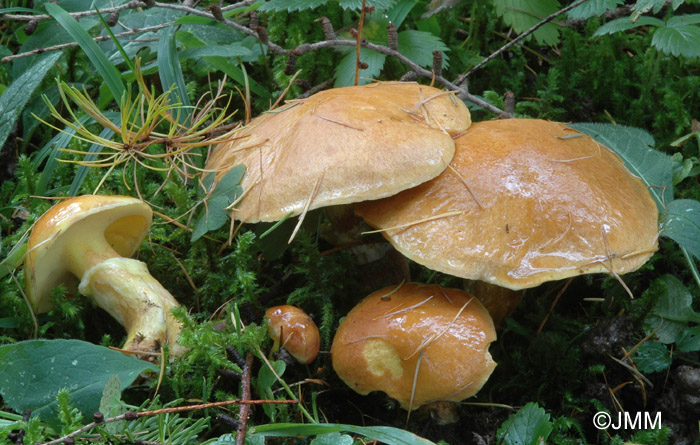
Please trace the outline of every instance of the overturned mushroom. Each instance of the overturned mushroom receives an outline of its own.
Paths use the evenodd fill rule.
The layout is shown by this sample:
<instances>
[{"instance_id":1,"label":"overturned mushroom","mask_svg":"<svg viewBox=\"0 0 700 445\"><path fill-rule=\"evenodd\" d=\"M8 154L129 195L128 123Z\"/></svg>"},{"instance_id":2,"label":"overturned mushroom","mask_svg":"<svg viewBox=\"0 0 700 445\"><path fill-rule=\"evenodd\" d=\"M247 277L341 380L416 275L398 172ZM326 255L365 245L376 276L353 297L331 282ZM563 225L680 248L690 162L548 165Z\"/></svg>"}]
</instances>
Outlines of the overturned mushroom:
<instances>
[{"instance_id":1,"label":"overturned mushroom","mask_svg":"<svg viewBox=\"0 0 700 445\"><path fill-rule=\"evenodd\" d=\"M180 355L185 349L176 343L181 328L170 309L178 306L177 300L149 273L145 263L131 258L147 233L152 221L152 209L139 199L123 196L86 195L64 200L51 208L37 221L29 238L25 267L26 288L29 300L36 312L45 312L51 309L50 291L60 283L74 283L76 276L80 281L78 290L115 318L127 330L127 339L122 349L136 353L159 352L161 345L169 344L171 356Z\"/></svg>"},{"instance_id":2,"label":"overturned mushroom","mask_svg":"<svg viewBox=\"0 0 700 445\"><path fill-rule=\"evenodd\" d=\"M467 107L451 93L410 82L387 82L361 86L340 88L320 92L305 99L288 101L282 108L268 112L252 120L246 128L233 134L236 140L216 146L207 162L206 168L217 172L218 178L235 165L246 165L246 173L241 183L246 193L233 212L234 218L250 223L279 220L288 215L298 215L311 209L389 196L433 178L445 169L454 153L453 136L469 128L471 121Z\"/></svg>"},{"instance_id":3,"label":"overturned mushroom","mask_svg":"<svg viewBox=\"0 0 700 445\"><path fill-rule=\"evenodd\" d=\"M299 308L291 305L284 305L268 308L265 314L265 318L268 322L268 332L270 337L274 342L273 350L281 346L288 352L299 362L303 364L308 364L314 361L318 354L320 346L320 334L316 325L309 315Z\"/></svg>"},{"instance_id":4,"label":"overturned mushroom","mask_svg":"<svg viewBox=\"0 0 700 445\"><path fill-rule=\"evenodd\" d=\"M340 325L334 338L331 349L332 365L339 377L354 390L363 395L373 391L382 391L399 402L403 408L411 410L431 402L446 401L460 401L477 393L487 380L496 365L488 351L488 347L496 338L494 326L488 312L476 298L464 291L417 283L407 283L400 286L389 287L373 293L353 308Z\"/></svg>"},{"instance_id":5,"label":"overturned mushroom","mask_svg":"<svg viewBox=\"0 0 700 445\"><path fill-rule=\"evenodd\" d=\"M356 213L385 236L405 256L429 268L464 278L481 280L515 290L536 286L545 281L565 278L587 273L605 272L615 275L630 272L640 267L657 249L657 208L645 184L627 170L618 156L589 137L559 123L540 120L509 119L476 123L463 135L456 139L456 153L449 167L435 179L389 198L361 203L355 206Z\"/></svg>"}]
</instances>

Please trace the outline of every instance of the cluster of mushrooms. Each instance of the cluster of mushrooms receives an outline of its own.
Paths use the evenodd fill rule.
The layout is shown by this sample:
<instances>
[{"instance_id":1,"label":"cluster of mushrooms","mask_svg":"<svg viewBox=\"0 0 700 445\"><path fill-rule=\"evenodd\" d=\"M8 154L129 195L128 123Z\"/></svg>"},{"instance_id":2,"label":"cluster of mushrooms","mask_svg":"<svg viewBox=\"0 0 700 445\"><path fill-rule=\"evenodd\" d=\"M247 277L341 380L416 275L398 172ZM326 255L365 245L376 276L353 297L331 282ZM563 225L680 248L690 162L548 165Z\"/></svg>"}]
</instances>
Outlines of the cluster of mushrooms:
<instances>
[{"instance_id":1,"label":"cluster of mushrooms","mask_svg":"<svg viewBox=\"0 0 700 445\"><path fill-rule=\"evenodd\" d=\"M454 94L412 82L381 82L368 85L327 90L304 99L288 101L283 108L260 115L235 135L235 140L215 146L205 166L220 178L232 167L245 164L244 195L230 216L245 223L272 222L320 208L348 206L405 257L431 269L470 280L473 292L409 282L378 290L361 301L341 322L331 348L332 365L339 377L360 394L383 390L409 411L432 402L464 400L479 391L496 365L487 350L496 337L495 326L517 302L520 290L551 280L598 272L618 275L638 269L658 248L657 208L643 181L629 173L618 156L589 137L560 123L530 119L507 119L472 123L468 109ZM129 332L125 350L152 351L167 342L175 355L182 352L176 342L179 326L170 313L177 301L148 274L144 263L128 258L140 244L152 218L148 206L132 198L91 196L71 199L57 205L39 220L30 241L26 265L28 293L38 311L49 309L48 295L55 284L73 275L80 280L79 290L116 317ZM319 341L311 319L290 306L269 309L266 316L272 337L305 364L315 360ZM87 233L99 233L99 241L87 241Z\"/></svg>"}]
</instances>

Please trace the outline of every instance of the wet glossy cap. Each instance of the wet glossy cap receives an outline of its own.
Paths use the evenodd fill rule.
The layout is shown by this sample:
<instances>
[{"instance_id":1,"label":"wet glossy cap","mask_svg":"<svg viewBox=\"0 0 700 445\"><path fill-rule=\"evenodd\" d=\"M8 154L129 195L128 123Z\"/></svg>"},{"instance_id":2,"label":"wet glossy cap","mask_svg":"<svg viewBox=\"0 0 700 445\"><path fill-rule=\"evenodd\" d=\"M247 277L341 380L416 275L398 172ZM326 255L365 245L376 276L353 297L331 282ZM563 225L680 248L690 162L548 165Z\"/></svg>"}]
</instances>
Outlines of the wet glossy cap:
<instances>
[{"instance_id":1,"label":"wet glossy cap","mask_svg":"<svg viewBox=\"0 0 700 445\"><path fill-rule=\"evenodd\" d=\"M482 280L513 289L532 287L548 280L555 280L586 273L605 272L625 273L638 269L657 249L657 208L645 185L628 171L618 156L592 139L560 123L538 120L509 119L476 123L456 141L456 152L450 167L434 180L386 199L358 204L355 212L377 229L389 229L382 233L398 250L409 258L432 269L464 278Z\"/></svg>"},{"instance_id":2,"label":"wet glossy cap","mask_svg":"<svg viewBox=\"0 0 700 445\"><path fill-rule=\"evenodd\" d=\"M496 365L488 351L488 346L497 338L490 315L477 299L464 291L417 283L407 283L397 287L388 287L370 295L351 310L339 326L331 348L332 365L339 377L354 390L363 395L373 391L382 391L399 402L404 409L415 409L424 404L437 401L460 401L477 393L485 383ZM415 382L415 395L411 397Z\"/></svg>"},{"instance_id":3,"label":"wet glossy cap","mask_svg":"<svg viewBox=\"0 0 700 445\"><path fill-rule=\"evenodd\" d=\"M233 135L237 140L215 146L205 168L217 171L218 178L235 165L244 164L247 170L241 184L246 194L233 214L236 219L248 222L280 220L289 213L299 215L311 199L310 209L386 197L434 178L446 167L455 152L452 136L462 132L471 124L469 112L463 102L447 92L410 82L388 82L326 90L304 99L289 101L284 106L253 119L247 127Z\"/></svg>"},{"instance_id":4,"label":"wet glossy cap","mask_svg":"<svg viewBox=\"0 0 700 445\"><path fill-rule=\"evenodd\" d=\"M298 361L303 364L308 364L314 361L318 354L320 347L320 334L316 325L309 315L299 308L291 305L283 305L269 308L265 313L265 317L268 322L268 332L271 339L278 345L284 348Z\"/></svg>"},{"instance_id":5,"label":"wet glossy cap","mask_svg":"<svg viewBox=\"0 0 700 445\"><path fill-rule=\"evenodd\" d=\"M29 239L25 261L25 276L27 295L36 312L45 312L51 309L50 291L60 283L75 283L75 278L68 268L68 263L64 255L65 246L79 244L93 237L101 237L121 256L130 257L140 245L148 231L152 221L152 210L146 203L135 198L124 196L85 195L64 200L50 208L35 224Z\"/></svg>"}]
</instances>

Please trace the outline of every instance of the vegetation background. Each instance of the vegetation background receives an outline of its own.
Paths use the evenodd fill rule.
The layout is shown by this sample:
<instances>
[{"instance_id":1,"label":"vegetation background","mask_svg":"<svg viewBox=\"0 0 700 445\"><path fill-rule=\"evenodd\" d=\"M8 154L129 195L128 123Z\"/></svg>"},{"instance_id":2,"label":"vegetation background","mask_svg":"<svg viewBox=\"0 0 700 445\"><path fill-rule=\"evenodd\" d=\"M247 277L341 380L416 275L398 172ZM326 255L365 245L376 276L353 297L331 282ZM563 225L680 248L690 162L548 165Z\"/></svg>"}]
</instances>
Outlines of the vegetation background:
<instances>
[{"instance_id":1,"label":"vegetation background","mask_svg":"<svg viewBox=\"0 0 700 445\"><path fill-rule=\"evenodd\" d=\"M247 388L258 399L298 399L302 404L257 407L247 425L246 443L263 443L267 436L295 436L294 443L358 443L373 439L391 443L484 443L697 443L700 429L700 276L695 265L700 251L700 14L697 0L587 0L533 29L543 19L571 5L554 0L366 0L367 11L360 0L183 1L64 0L56 2L8 1L0 14L0 316L0 443L30 443L67 437L89 421L96 406L107 418L147 410L240 398ZM493 119L503 114L560 121L602 123L596 130L642 176L666 188L660 192L661 249L644 268L623 278L633 297L613 277L589 276L530 289L490 349L499 365L482 392L459 407L459 423L439 426L426 412L407 413L381 394L358 397L334 375L327 352L307 367L267 358L271 345L260 317L266 307L284 303L299 305L314 317L322 332L322 350L327 351L339 319L362 297L395 277L383 268L374 274L358 265L348 250L334 250L320 235L326 222L321 211L307 215L303 228L289 247L281 248L297 221L287 221L270 232L270 225L236 227L233 238L222 205L209 206L217 221L203 220L207 180L201 169L208 144L224 129L267 110L285 92L288 99L354 83L357 64L354 36L362 20L359 81L410 79L463 91L474 120ZM34 221L59 197L95 192L143 196L157 211L156 223L138 255L189 312L179 314L185 325L182 341L191 352L166 367L128 362L117 380L88 360L80 363L92 376L77 382L66 369L53 371L41 382L27 376L47 373L46 355L33 354L28 339L45 338L54 353L101 357L122 342L123 330L108 315L59 286L53 293L55 308L47 314L31 314L24 297L22 263L26 236ZM184 412L152 412L135 420L104 424L80 433L83 440L153 443L231 443L245 426L235 420L239 408L206 406ZM661 413L663 427L597 430L591 421L597 412ZM461 288L461 281L410 264L412 278ZM138 154L126 148L142 136L167 133L183 152L158 137ZM153 127L124 109L153 104ZM149 366L158 377L137 377Z\"/></svg>"}]
</instances>

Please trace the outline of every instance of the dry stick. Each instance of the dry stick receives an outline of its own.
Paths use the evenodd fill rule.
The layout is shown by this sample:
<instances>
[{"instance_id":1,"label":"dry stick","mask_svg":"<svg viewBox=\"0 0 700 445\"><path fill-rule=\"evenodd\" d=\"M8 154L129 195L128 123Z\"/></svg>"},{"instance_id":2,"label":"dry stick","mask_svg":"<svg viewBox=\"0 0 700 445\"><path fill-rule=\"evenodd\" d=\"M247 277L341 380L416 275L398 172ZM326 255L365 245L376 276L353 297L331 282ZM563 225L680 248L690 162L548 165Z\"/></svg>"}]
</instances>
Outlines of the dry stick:
<instances>
[{"instance_id":1,"label":"dry stick","mask_svg":"<svg viewBox=\"0 0 700 445\"><path fill-rule=\"evenodd\" d=\"M560 15L584 3L589 0L578 0L570 5L546 17L535 25L506 44L491 54L482 61L469 70L467 73L459 77L455 83L459 85L463 83L471 74L496 57L513 46L518 42L531 34L544 25Z\"/></svg>"},{"instance_id":2,"label":"dry stick","mask_svg":"<svg viewBox=\"0 0 700 445\"><path fill-rule=\"evenodd\" d=\"M354 85L357 86L359 82L359 72L361 68L360 52L361 52L361 38L364 21L365 13L366 0L362 0L361 11L358 26L356 38L356 59L355 70Z\"/></svg>"},{"instance_id":3,"label":"dry stick","mask_svg":"<svg viewBox=\"0 0 700 445\"><path fill-rule=\"evenodd\" d=\"M251 378L253 362L253 354L249 352L246 357L246 361L241 380L241 387L242 385L241 396L241 400L248 400L251 396ZM239 421L240 423L237 430L236 445L245 445L245 437L248 420L251 410L251 406L248 404L241 404L239 412Z\"/></svg>"},{"instance_id":4,"label":"dry stick","mask_svg":"<svg viewBox=\"0 0 700 445\"><path fill-rule=\"evenodd\" d=\"M96 427L108 423L125 420L129 421L144 417L163 414L177 413L194 410L202 410L237 404L244 406L268 404L298 404L297 400L230 400L226 401L214 402L209 403L166 408L141 412L129 411L117 416L99 421L92 422L69 434L58 439L43 444L46 445L51 445L69 442L75 437Z\"/></svg>"}]
</instances>

